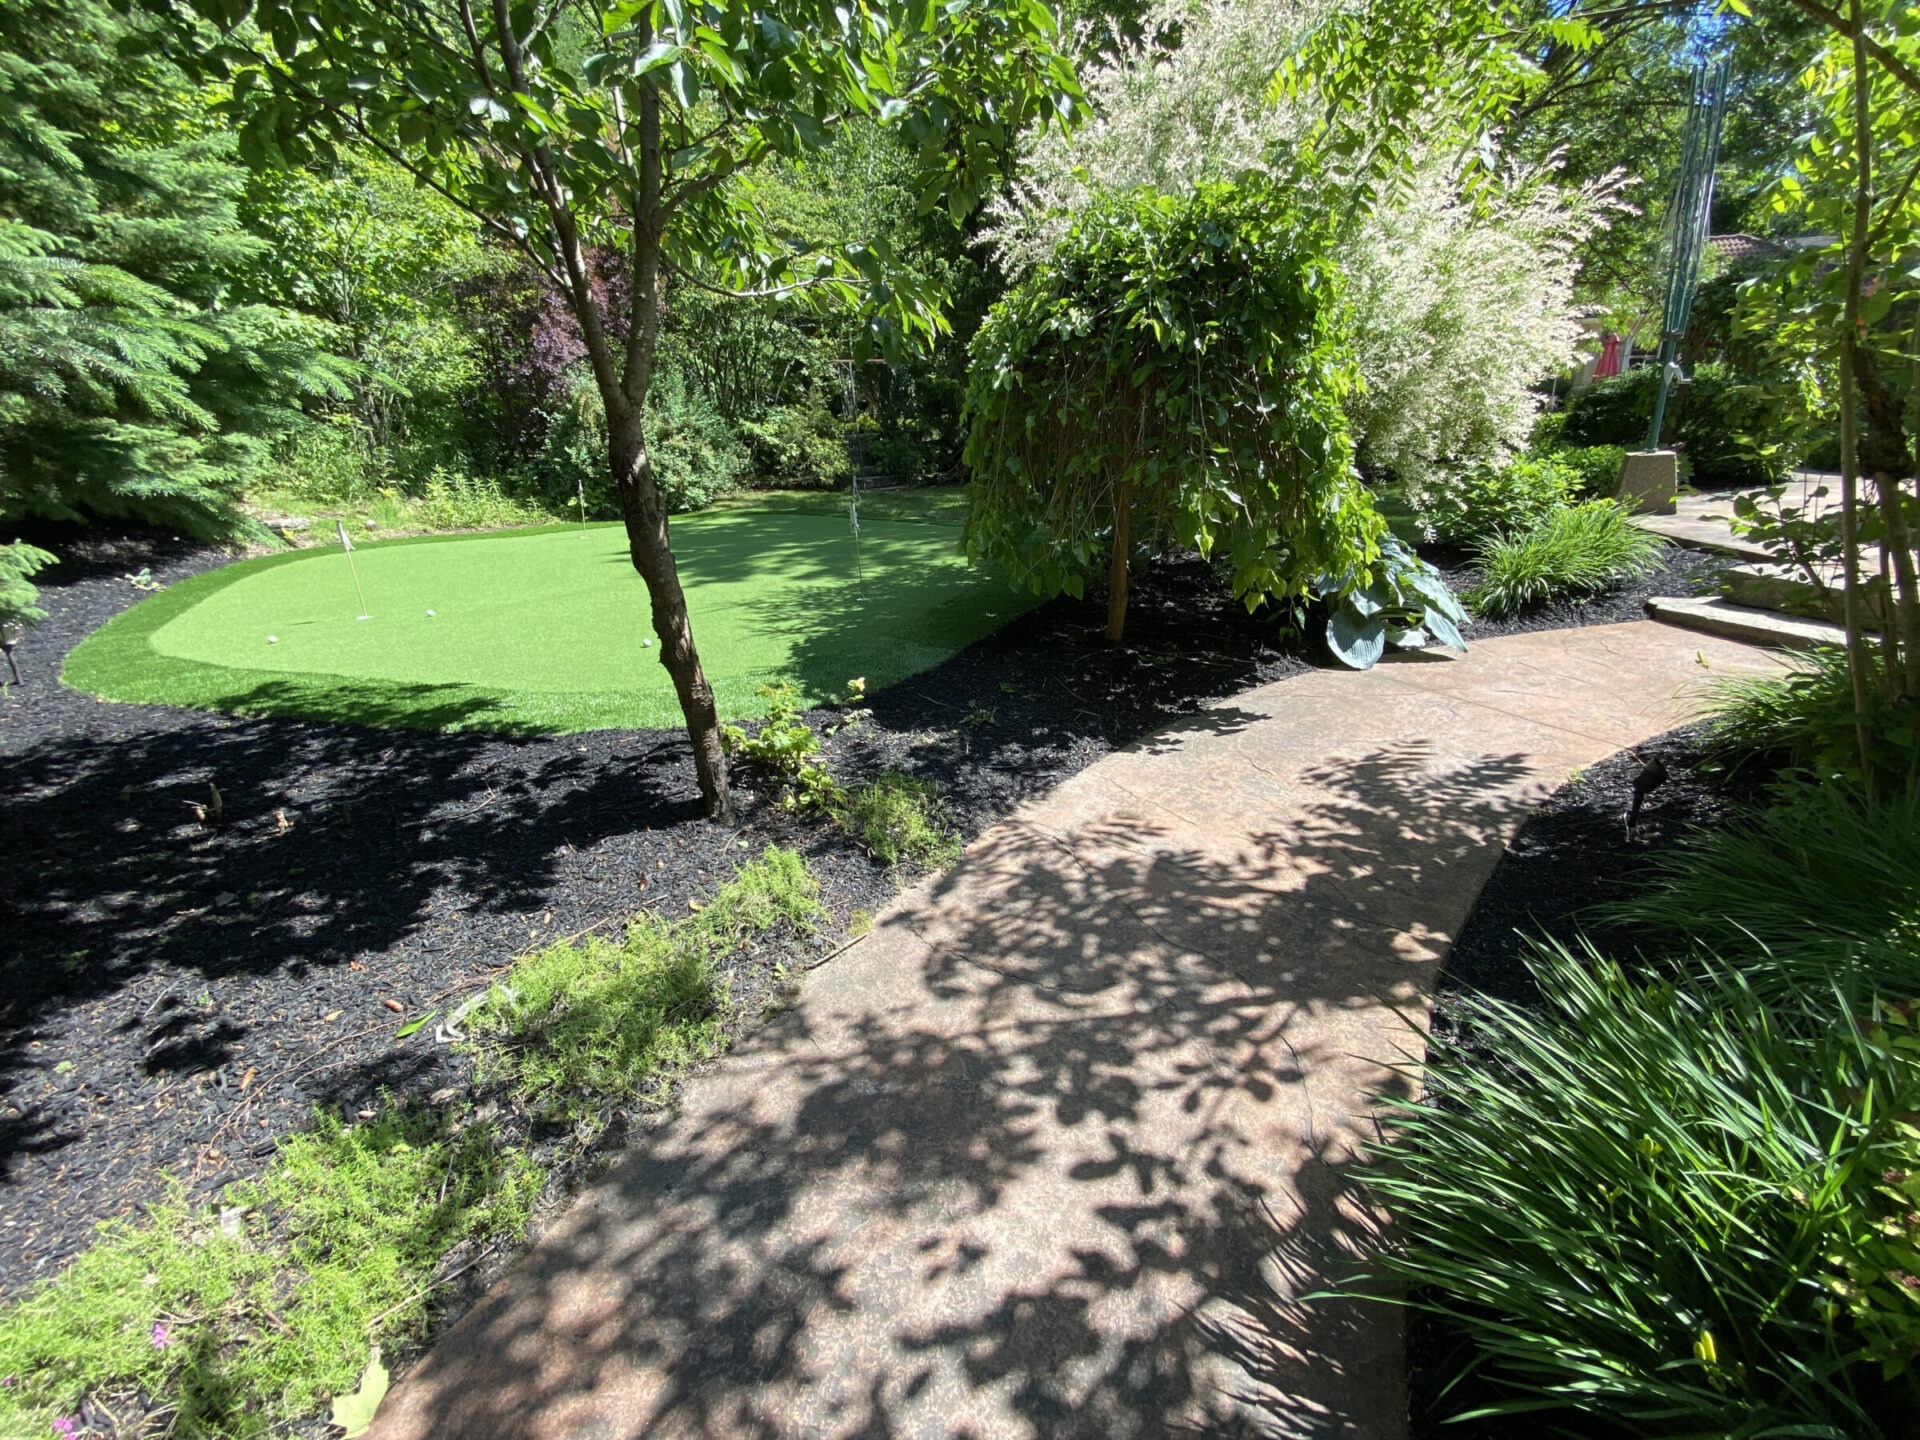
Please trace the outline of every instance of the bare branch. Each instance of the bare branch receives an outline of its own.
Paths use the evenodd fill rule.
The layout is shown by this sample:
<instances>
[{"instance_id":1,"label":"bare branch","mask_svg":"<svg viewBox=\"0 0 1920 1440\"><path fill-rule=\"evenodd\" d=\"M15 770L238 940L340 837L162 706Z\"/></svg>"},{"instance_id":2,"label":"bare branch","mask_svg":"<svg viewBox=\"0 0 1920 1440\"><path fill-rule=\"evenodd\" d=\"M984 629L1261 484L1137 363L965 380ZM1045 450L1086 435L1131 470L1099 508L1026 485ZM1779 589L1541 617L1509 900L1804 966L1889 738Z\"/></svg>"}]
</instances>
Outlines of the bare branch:
<instances>
[{"instance_id":1,"label":"bare branch","mask_svg":"<svg viewBox=\"0 0 1920 1440\"><path fill-rule=\"evenodd\" d=\"M821 276L760 289L742 290L719 286L700 278L671 261L664 261L665 266L679 280L696 288L721 297L744 300L778 298L832 285L851 283L847 277L839 275Z\"/></svg>"},{"instance_id":2,"label":"bare branch","mask_svg":"<svg viewBox=\"0 0 1920 1440\"><path fill-rule=\"evenodd\" d=\"M472 63L478 78L489 95L494 95L496 90L486 58L485 51L478 32L468 0L459 0L459 13L470 46Z\"/></svg>"}]
</instances>

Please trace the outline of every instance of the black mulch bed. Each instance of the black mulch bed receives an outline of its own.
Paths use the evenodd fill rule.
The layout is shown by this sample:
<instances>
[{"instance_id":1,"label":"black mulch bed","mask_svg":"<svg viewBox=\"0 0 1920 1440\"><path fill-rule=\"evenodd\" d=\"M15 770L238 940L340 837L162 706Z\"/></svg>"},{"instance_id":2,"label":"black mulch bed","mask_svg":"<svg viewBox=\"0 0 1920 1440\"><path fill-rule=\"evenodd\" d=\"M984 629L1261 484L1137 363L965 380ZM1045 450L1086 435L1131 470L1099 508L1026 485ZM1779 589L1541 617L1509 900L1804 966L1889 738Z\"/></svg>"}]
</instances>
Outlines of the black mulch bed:
<instances>
[{"instance_id":1,"label":"black mulch bed","mask_svg":"<svg viewBox=\"0 0 1920 1440\"><path fill-rule=\"evenodd\" d=\"M1543 605L1499 621L1479 620L1467 633L1467 640L1502 635L1615 623L1645 618L1645 602L1651 597L1687 596L1711 591L1726 558L1670 546L1661 552L1659 565L1646 576L1598 596ZM1456 591L1468 589L1477 578L1468 556L1459 550L1439 549L1424 553Z\"/></svg>"},{"instance_id":2,"label":"black mulch bed","mask_svg":"<svg viewBox=\"0 0 1920 1440\"><path fill-rule=\"evenodd\" d=\"M1730 777L1703 764L1701 726L1689 726L1654 738L1590 767L1553 794L1518 830L1448 955L1438 986L1434 1024L1450 1030L1449 1003L1476 992L1522 1005L1538 1006L1542 998L1525 963L1528 934L1569 940L1584 933L1610 955L1628 962L1649 937L1598 924L1591 911L1631 897L1647 880L1649 860L1701 829L1719 826L1760 804L1772 777L1756 766ZM1539 1433L1539 1417L1461 1425L1443 1423L1446 1417L1496 1398L1492 1389L1469 1382L1442 1399L1442 1386L1470 1349L1458 1332L1435 1318L1414 1310L1409 1318L1413 1440L1477 1437L1530 1440ZM1669 778L1650 793L1631 832L1625 824L1636 775L1658 758Z\"/></svg>"},{"instance_id":3,"label":"black mulch bed","mask_svg":"<svg viewBox=\"0 0 1920 1440\"><path fill-rule=\"evenodd\" d=\"M75 642L144 594L127 577L171 581L226 559L188 546L121 539L94 544L40 582L49 616L18 652L27 683L0 696L0 1106L0 1295L12 1294L77 1251L100 1219L137 1212L177 1176L195 1199L262 1168L281 1136L308 1123L315 1104L358 1112L385 1095L416 1099L468 1084L468 1061L425 1028L399 1039L403 1022L456 1005L529 947L649 908L676 917L770 841L800 847L821 879L832 919L809 953L837 943L855 910L877 910L897 881L822 822L796 822L741 786L742 826L730 831L701 820L686 739L674 732L603 732L535 739L419 733L99 702L57 685L58 663ZM871 698L874 721L835 740L835 767L854 778L888 764L938 780L965 836L1110 751L1201 702L1306 669L1271 623L1251 619L1193 562L1160 565L1137 586L1126 646L1108 646L1099 602L1048 604L948 662ZM751 1016L781 954L744 956L732 987ZM225 819L200 817L217 784Z\"/></svg>"},{"instance_id":4,"label":"black mulch bed","mask_svg":"<svg viewBox=\"0 0 1920 1440\"><path fill-rule=\"evenodd\" d=\"M726 831L700 819L685 737L666 731L605 732L532 739L419 733L100 702L58 686L58 665L72 645L158 584L226 562L225 554L150 536L90 536L58 543L64 563L39 578L49 616L17 653L27 683L0 696L0 1297L12 1295L77 1252L101 1219L137 1213L177 1178L197 1200L261 1169L281 1136L308 1123L316 1104L356 1113L380 1101L458 1093L471 1083L467 1060L424 1028L400 1039L400 1025L433 1010L443 1015L531 946L624 919L642 906L676 917L768 842L799 847L821 879L832 920L806 953L839 943L855 911L878 909L898 883L824 823L796 821L740 786L741 828ZM872 697L873 721L832 741L831 762L848 779L893 765L940 783L957 827L968 837L1106 753L1206 701L1308 669L1300 643L1230 599L1197 560L1162 562L1137 580L1124 647L1105 642L1103 601L1053 601L937 667ZM1678 552L1664 573L1619 594L1471 630L1470 636L1638 618L1646 594L1675 593L1695 567ZM753 1016L781 953L741 956L732 984ZM224 805L220 823L199 816L216 784Z\"/></svg>"}]
</instances>

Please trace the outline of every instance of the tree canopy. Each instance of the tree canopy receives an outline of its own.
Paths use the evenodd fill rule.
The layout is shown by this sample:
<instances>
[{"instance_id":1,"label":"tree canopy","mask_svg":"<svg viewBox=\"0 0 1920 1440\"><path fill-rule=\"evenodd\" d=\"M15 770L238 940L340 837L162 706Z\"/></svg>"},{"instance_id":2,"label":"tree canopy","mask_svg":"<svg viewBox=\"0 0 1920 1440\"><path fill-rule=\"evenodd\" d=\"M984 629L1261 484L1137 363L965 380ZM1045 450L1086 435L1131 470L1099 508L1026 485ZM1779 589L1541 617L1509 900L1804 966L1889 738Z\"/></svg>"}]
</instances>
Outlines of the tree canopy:
<instances>
[{"instance_id":1,"label":"tree canopy","mask_svg":"<svg viewBox=\"0 0 1920 1440\"><path fill-rule=\"evenodd\" d=\"M1050 258L993 308L975 340L966 455L976 486L965 539L971 557L996 561L1037 593L1079 593L1103 557L1111 574L1108 634L1118 640L1124 628L1129 550L1179 544L1225 560L1234 590L1254 606L1269 598L1304 595L1314 574L1354 570L1372 559L1380 526L1358 485L1342 403L1358 379L1347 347L1324 219L1299 209L1275 183L1250 182L1237 186L1204 184L1183 199L1142 191L1102 202L1082 218Z\"/></svg>"}]
</instances>

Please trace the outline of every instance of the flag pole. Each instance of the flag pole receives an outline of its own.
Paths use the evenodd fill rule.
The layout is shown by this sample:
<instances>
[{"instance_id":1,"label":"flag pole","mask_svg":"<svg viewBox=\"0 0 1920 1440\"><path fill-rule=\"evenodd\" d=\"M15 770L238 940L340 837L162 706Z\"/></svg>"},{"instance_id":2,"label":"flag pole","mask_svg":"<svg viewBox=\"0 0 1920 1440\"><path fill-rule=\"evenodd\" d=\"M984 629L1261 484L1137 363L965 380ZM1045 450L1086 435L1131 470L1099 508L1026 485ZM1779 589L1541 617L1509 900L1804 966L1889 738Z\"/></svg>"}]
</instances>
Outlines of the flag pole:
<instances>
[{"instance_id":1,"label":"flag pole","mask_svg":"<svg viewBox=\"0 0 1920 1440\"><path fill-rule=\"evenodd\" d=\"M356 617L362 621L371 618L362 588L357 575L357 567L352 559L354 547L346 531L343 521L337 519L336 524L338 536L347 559L359 601L361 613Z\"/></svg>"},{"instance_id":2,"label":"flag pole","mask_svg":"<svg viewBox=\"0 0 1920 1440\"><path fill-rule=\"evenodd\" d=\"M856 555L856 595L863 599L864 579L858 513L858 472L856 468L852 480L851 498L849 508L849 517Z\"/></svg>"}]
</instances>

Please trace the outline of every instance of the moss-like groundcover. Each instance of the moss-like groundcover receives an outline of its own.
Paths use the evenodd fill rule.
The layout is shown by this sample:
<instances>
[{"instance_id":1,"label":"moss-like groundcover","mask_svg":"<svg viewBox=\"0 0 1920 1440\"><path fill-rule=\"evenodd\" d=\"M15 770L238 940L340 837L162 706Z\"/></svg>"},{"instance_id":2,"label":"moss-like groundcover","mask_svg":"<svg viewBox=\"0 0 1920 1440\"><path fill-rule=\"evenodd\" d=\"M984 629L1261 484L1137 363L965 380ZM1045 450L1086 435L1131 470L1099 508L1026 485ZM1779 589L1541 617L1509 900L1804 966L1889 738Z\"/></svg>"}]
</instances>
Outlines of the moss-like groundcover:
<instances>
[{"instance_id":1,"label":"moss-like groundcover","mask_svg":"<svg viewBox=\"0 0 1920 1440\"><path fill-rule=\"evenodd\" d=\"M795 943L812 934L821 914L818 882L799 853L769 846L686 917L669 923L640 912L621 937L557 942L527 956L476 1008L466 1046L489 1085L486 1111L466 1094L439 1108L393 1107L359 1125L322 1112L311 1130L285 1140L259 1179L229 1185L216 1205L195 1210L178 1197L137 1220L112 1221L68 1268L0 1310L0 1438L83 1433L169 1435L181 1440L264 1440L268 1436L318 1433L313 1421L360 1378L373 1346L411 1346L426 1337L452 1282L486 1257L517 1244L547 1175L523 1141L530 1116L573 1125L588 1140L615 1110L660 1102L688 1064L719 1052L740 1009L721 962L755 955L779 977ZM511 1119L484 1118L504 1103Z\"/></svg>"},{"instance_id":2,"label":"moss-like groundcover","mask_svg":"<svg viewBox=\"0 0 1920 1440\"><path fill-rule=\"evenodd\" d=\"M618 525L588 525L365 544L349 560L335 546L244 561L186 580L124 613L76 648L63 671L67 683L106 699L422 728L541 732L677 726L680 712L652 636L646 592L627 560L624 532ZM1033 602L1013 594L997 576L965 566L947 524L863 519L858 556L845 516L744 509L682 517L673 533L702 656L723 714L749 717L765 710L759 687L777 676L793 677L807 703L837 695L855 675L876 689L929 667L1004 623Z\"/></svg>"}]
</instances>

